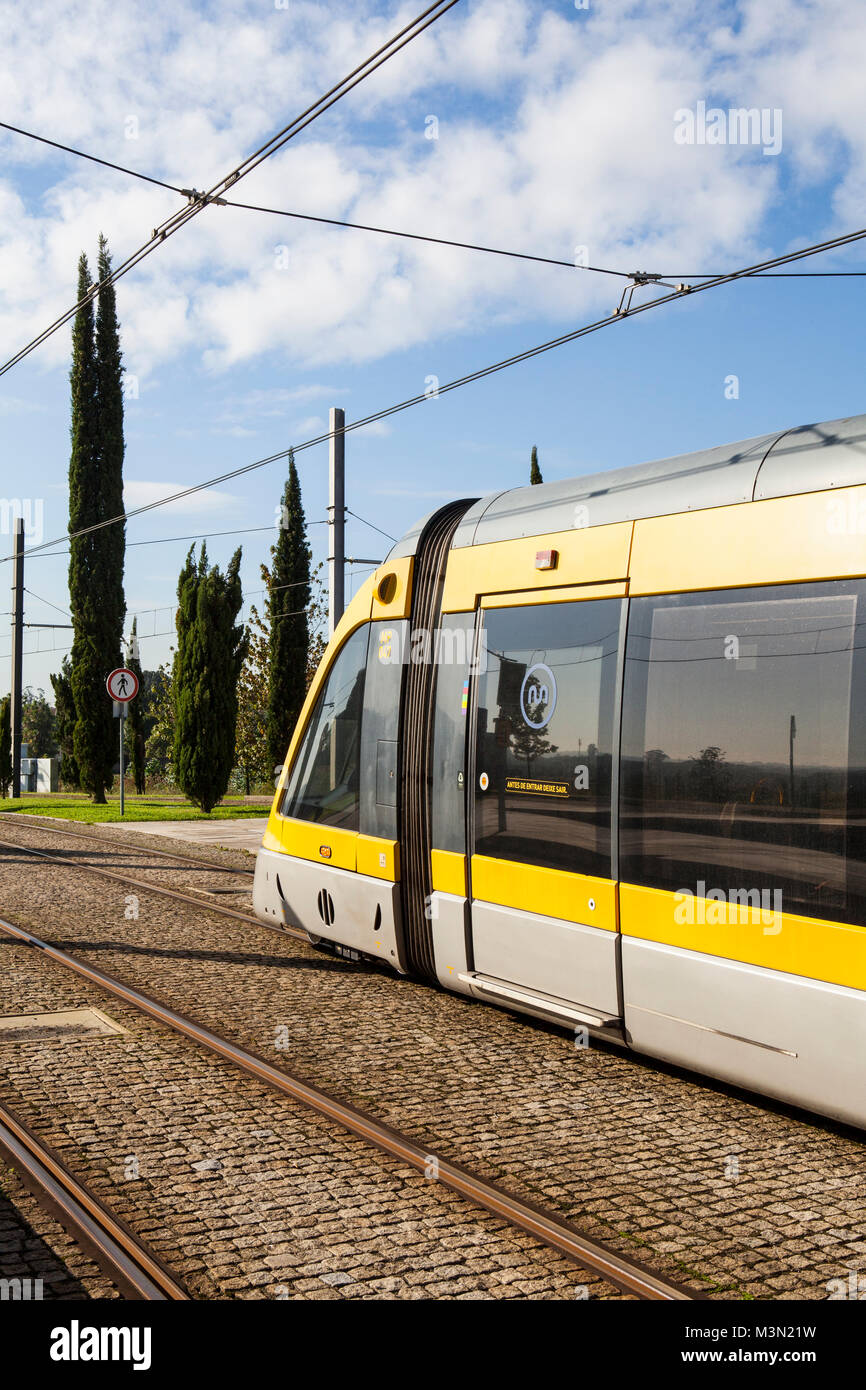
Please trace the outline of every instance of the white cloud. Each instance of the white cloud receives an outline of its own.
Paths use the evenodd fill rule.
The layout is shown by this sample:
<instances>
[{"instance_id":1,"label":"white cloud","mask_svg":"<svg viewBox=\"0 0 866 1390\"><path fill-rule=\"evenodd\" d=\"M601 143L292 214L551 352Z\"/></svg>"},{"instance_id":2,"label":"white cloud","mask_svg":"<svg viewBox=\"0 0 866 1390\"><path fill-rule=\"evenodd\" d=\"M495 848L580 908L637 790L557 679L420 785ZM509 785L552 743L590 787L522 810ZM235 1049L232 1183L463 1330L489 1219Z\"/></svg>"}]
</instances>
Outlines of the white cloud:
<instances>
[{"instance_id":1,"label":"white cloud","mask_svg":"<svg viewBox=\"0 0 866 1390\"><path fill-rule=\"evenodd\" d=\"M390 436L392 432L392 427L387 420L375 420L370 423L352 431L352 438L356 439L369 437L374 438L381 438Z\"/></svg>"},{"instance_id":2,"label":"white cloud","mask_svg":"<svg viewBox=\"0 0 866 1390\"><path fill-rule=\"evenodd\" d=\"M230 511L238 506L240 499L228 493L215 489L206 488L162 506L159 511L164 515L202 515L209 516ZM176 482L126 479L124 483L124 504L127 511L157 502L181 490L183 485Z\"/></svg>"},{"instance_id":3,"label":"white cloud","mask_svg":"<svg viewBox=\"0 0 866 1390\"><path fill-rule=\"evenodd\" d=\"M259 418L286 416L290 407L300 402L326 397L337 401L349 393L347 388L318 383L311 383L291 388L272 388L256 389L226 397L218 420L230 422L250 417Z\"/></svg>"},{"instance_id":4,"label":"white cloud","mask_svg":"<svg viewBox=\"0 0 866 1390\"><path fill-rule=\"evenodd\" d=\"M46 413L48 408L44 403L37 400L20 398L11 396L0 396L0 416L9 416L21 414Z\"/></svg>"},{"instance_id":5,"label":"white cloud","mask_svg":"<svg viewBox=\"0 0 866 1390\"><path fill-rule=\"evenodd\" d=\"M855 2L798 4L795 0L742 0L736 31L727 5L649 6L615 0L583 12L513 0L482 0L454 10L244 182L235 196L246 201L570 259L585 244L592 264L673 272L736 264L775 248L768 226L786 180L800 192L819 189L827 215L803 233L817 237L863 222L866 193L866 86L862 79L866 10ZM529 319L573 325L616 302L614 282L600 277L237 210L210 208L146 259L118 287L126 365L142 379L191 350L211 374L268 356L291 372L370 360L432 342L430 372L439 372L445 339ZM101 0L74 0L68 7L9 11L1 63L5 107L17 123L185 186L207 187L410 17L410 8L335 13L302 0L283 11L237 0L218 0L204 13L187 0L132 10ZM14 350L72 302L77 254L105 230L118 262L179 202L176 196L6 134L0 138L0 336ZM673 112L699 101L782 108L785 144L779 161L742 147L682 147L673 142ZM224 401L222 424L250 428L257 413L283 415L297 401L335 394L330 388L289 386L256 403L254 392ZM42 366L67 366L70 332L67 327L37 351ZM439 120L439 140L424 139L428 114Z\"/></svg>"}]
</instances>

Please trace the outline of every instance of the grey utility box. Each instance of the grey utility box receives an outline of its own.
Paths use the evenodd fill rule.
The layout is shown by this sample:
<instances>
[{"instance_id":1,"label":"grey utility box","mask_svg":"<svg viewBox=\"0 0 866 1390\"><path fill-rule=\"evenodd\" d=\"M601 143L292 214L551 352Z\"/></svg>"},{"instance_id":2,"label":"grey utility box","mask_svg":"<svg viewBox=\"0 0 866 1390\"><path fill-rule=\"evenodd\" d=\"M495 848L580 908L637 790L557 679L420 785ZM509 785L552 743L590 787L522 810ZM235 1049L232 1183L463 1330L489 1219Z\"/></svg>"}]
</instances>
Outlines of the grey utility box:
<instances>
[{"instance_id":1,"label":"grey utility box","mask_svg":"<svg viewBox=\"0 0 866 1390\"><path fill-rule=\"evenodd\" d=\"M60 759L56 757L34 759L30 761L35 767L35 776L33 790L39 793L56 793L59 785L59 777Z\"/></svg>"}]
</instances>

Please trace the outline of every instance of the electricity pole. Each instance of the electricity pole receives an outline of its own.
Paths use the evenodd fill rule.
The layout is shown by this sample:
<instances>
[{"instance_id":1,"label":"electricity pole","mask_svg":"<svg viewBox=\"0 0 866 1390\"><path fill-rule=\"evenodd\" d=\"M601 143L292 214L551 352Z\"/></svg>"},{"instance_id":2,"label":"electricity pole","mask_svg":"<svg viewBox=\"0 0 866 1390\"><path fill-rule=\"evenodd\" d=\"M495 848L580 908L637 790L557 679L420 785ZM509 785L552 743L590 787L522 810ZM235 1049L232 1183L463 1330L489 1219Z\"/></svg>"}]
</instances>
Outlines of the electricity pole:
<instances>
[{"instance_id":1,"label":"electricity pole","mask_svg":"<svg viewBox=\"0 0 866 1390\"><path fill-rule=\"evenodd\" d=\"M13 562L12 608L11 718L12 756L12 798L19 798L21 794L22 691L24 570L23 565L24 539L24 518L19 516L16 520Z\"/></svg>"},{"instance_id":2,"label":"electricity pole","mask_svg":"<svg viewBox=\"0 0 866 1390\"><path fill-rule=\"evenodd\" d=\"M343 408L330 408L329 482L329 554L328 558L329 576L329 637L333 635L344 609L345 557L345 417Z\"/></svg>"}]
</instances>

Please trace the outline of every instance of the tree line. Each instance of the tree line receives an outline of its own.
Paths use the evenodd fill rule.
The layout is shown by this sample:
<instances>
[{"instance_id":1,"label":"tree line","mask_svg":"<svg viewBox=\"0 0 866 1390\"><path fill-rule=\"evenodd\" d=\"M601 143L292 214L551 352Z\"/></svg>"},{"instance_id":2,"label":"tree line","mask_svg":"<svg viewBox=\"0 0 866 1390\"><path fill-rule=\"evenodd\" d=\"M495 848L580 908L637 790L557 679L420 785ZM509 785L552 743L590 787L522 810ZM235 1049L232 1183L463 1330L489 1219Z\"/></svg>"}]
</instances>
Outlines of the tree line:
<instances>
[{"instance_id":1,"label":"tree line","mask_svg":"<svg viewBox=\"0 0 866 1390\"><path fill-rule=\"evenodd\" d=\"M104 682L111 671L125 662L139 675L140 691L129 707L123 735L136 791L144 792L149 769L173 783L193 802L209 812L224 796L233 770L239 767L246 789L273 777L274 766L284 758L314 665L323 648L321 594L317 576L313 576L299 480L292 454L281 498L279 532L268 563L261 566L266 595L261 616L255 608L247 625L238 620L243 601L240 578L241 548L234 553L224 571L209 562L205 541L189 550L177 583L176 641L172 661L155 672L141 669L136 620L124 644L124 590L125 526L123 500L124 423L123 366L110 256L105 237L99 236L96 283L83 252L78 263L78 307L72 333L69 505L70 558L68 580L74 644L52 681L54 709L40 692L25 693L23 735L32 757L60 751L62 784L88 792L95 803L105 803L118 757L118 728ZM6 797L12 776L9 696L0 703L0 794Z\"/></svg>"}]
</instances>

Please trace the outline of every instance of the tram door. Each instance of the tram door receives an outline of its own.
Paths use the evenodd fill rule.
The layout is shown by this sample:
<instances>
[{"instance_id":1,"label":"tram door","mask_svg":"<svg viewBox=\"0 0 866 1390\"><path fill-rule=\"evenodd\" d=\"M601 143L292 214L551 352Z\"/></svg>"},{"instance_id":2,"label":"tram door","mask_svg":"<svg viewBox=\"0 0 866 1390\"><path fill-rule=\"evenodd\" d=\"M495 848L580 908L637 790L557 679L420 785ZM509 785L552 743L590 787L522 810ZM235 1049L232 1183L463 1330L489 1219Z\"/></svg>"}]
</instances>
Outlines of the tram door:
<instances>
[{"instance_id":1,"label":"tram door","mask_svg":"<svg viewBox=\"0 0 866 1390\"><path fill-rule=\"evenodd\" d=\"M496 991L496 981L584 1009L591 1021L605 1021L621 1016L616 890L612 875L611 801L617 661L624 585L607 585L569 591L572 597L551 601L553 595L498 596L482 601L473 718L469 732L471 785L467 821L473 970L479 985Z\"/></svg>"}]
</instances>

